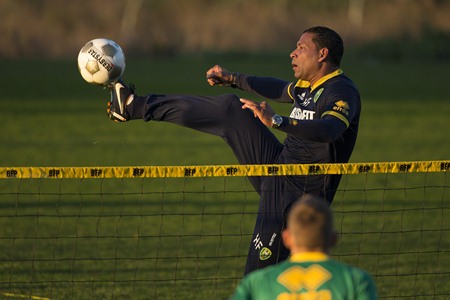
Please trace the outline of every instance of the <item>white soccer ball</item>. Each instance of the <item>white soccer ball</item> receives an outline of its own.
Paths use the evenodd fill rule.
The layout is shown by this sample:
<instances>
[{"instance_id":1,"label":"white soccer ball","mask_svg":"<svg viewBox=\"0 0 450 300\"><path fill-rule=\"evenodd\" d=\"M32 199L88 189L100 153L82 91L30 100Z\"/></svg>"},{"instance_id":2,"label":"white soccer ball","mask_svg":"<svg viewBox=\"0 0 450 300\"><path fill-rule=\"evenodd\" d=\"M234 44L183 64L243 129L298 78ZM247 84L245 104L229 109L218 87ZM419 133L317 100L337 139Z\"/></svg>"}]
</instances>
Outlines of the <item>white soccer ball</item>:
<instances>
[{"instance_id":1,"label":"white soccer ball","mask_svg":"<svg viewBox=\"0 0 450 300\"><path fill-rule=\"evenodd\" d=\"M111 40L103 38L98 38L90 41L83 46L78 55L78 68L83 79L89 83L99 85L106 85L119 79L123 74L126 66L124 53L118 44Z\"/></svg>"}]
</instances>

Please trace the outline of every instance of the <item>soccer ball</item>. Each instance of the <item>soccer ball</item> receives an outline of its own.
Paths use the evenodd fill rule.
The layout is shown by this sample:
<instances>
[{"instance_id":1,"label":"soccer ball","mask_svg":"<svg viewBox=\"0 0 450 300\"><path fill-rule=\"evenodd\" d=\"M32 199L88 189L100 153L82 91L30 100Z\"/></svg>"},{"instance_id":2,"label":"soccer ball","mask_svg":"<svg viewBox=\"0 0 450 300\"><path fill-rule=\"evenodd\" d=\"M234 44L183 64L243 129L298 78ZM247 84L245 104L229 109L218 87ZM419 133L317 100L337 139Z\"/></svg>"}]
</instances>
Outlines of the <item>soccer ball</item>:
<instances>
[{"instance_id":1,"label":"soccer ball","mask_svg":"<svg viewBox=\"0 0 450 300\"><path fill-rule=\"evenodd\" d=\"M98 38L90 41L83 46L78 55L78 68L83 79L89 83L99 85L106 85L119 79L123 74L126 66L124 53L118 44L111 40L103 38Z\"/></svg>"}]
</instances>

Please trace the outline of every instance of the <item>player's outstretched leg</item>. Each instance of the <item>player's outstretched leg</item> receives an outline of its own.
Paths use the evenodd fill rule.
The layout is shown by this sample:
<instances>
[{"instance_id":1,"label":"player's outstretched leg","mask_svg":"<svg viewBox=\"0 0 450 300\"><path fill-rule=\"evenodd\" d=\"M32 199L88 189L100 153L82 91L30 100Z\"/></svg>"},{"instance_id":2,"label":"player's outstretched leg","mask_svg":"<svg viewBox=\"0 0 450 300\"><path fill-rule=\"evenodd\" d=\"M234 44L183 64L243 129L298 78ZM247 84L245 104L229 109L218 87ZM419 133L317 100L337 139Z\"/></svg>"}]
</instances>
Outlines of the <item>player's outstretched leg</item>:
<instances>
[{"instance_id":1,"label":"player's outstretched leg","mask_svg":"<svg viewBox=\"0 0 450 300\"><path fill-rule=\"evenodd\" d=\"M247 109L244 110L238 96L231 94L225 94L214 96L179 95L167 94L152 94L140 95L134 94L134 87L125 85L121 79L110 86L111 99L109 104L108 115L112 120L120 122L139 119L145 121L169 122L220 137L231 147L239 162L243 164L263 164L274 163L283 147L274 134ZM259 183L255 183L255 186L259 192Z\"/></svg>"},{"instance_id":2,"label":"player's outstretched leg","mask_svg":"<svg viewBox=\"0 0 450 300\"><path fill-rule=\"evenodd\" d=\"M111 86L111 102L109 112L110 117L116 121L141 120L145 121L168 122L220 137L230 146L240 164L267 164L276 163L283 147L274 134L248 109L243 109L238 96L231 94L212 96L150 94L141 96L133 93L133 89L126 86L124 82L120 81ZM279 180L269 185L267 181L262 186L262 178L257 176L248 177L257 193L261 195L261 202L251 246L249 252L249 257L246 268L246 273L251 271L286 259L289 253L282 245L280 232L282 228L285 192L275 193L276 190L284 191Z\"/></svg>"},{"instance_id":3,"label":"player's outstretched leg","mask_svg":"<svg viewBox=\"0 0 450 300\"><path fill-rule=\"evenodd\" d=\"M127 111L126 106L131 104L134 98L134 86L131 84L128 86L124 84L121 78L119 80L109 85L110 92L111 96L110 102L108 104L107 114L113 121L120 122L124 122L129 121L130 117Z\"/></svg>"}]
</instances>

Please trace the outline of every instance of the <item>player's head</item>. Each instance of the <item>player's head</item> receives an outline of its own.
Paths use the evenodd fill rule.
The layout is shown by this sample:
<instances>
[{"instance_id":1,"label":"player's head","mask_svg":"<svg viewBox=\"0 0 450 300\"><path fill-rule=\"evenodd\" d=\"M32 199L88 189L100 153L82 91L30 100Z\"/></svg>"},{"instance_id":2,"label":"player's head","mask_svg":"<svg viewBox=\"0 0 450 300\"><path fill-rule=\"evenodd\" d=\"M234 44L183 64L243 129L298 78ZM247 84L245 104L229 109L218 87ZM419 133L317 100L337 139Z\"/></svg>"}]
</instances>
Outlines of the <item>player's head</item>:
<instances>
[{"instance_id":1,"label":"player's head","mask_svg":"<svg viewBox=\"0 0 450 300\"><path fill-rule=\"evenodd\" d=\"M329 28L321 26L317 26L306 29L303 33L313 33L313 41L316 45L318 49L327 48L328 50L328 57L331 62L338 67L340 66L341 62L344 52L344 48L343 41L339 34L333 30Z\"/></svg>"},{"instance_id":2,"label":"player's head","mask_svg":"<svg viewBox=\"0 0 450 300\"><path fill-rule=\"evenodd\" d=\"M343 54L343 42L339 35L334 31L326 27L317 26L308 29L304 31L297 42L296 47L290 54L292 66L294 72L294 76L298 79L308 81L313 84L322 77L329 73L334 71L339 68Z\"/></svg>"},{"instance_id":3,"label":"player's head","mask_svg":"<svg viewBox=\"0 0 450 300\"><path fill-rule=\"evenodd\" d=\"M283 239L287 247L291 249L291 252L306 251L320 251L327 252L333 246L336 241L336 233L333 228L333 217L331 209L328 202L320 197L309 194L306 194L293 204L289 213L287 221L287 228L283 233Z\"/></svg>"}]
</instances>

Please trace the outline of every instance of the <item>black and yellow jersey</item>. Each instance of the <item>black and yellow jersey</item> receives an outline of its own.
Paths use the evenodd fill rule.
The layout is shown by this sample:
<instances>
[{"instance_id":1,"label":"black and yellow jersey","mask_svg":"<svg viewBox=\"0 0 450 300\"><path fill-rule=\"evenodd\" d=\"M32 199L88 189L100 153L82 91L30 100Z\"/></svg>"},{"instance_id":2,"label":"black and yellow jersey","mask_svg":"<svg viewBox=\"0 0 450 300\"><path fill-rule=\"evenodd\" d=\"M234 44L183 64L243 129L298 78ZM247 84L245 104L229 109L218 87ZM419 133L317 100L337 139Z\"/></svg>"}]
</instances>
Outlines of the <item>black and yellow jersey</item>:
<instances>
[{"instance_id":1,"label":"black and yellow jersey","mask_svg":"<svg viewBox=\"0 0 450 300\"><path fill-rule=\"evenodd\" d=\"M287 93L293 104L292 111L283 124L279 129L289 134L284 142L291 146L286 150L287 160L300 161L304 163L343 163L348 162L356 141L358 129L361 106L359 93L351 80L343 74L340 69L322 78L312 86L306 81L300 80L296 83L291 83L286 87Z\"/></svg>"},{"instance_id":2,"label":"black and yellow jersey","mask_svg":"<svg viewBox=\"0 0 450 300\"><path fill-rule=\"evenodd\" d=\"M239 75L238 88L255 93L263 97L279 102L292 103L292 108L289 116L283 116L283 123L277 128L287 134L282 150L276 163L291 164L340 163L348 162L356 142L361 108L360 95L354 83L339 69L319 79L313 86L307 81L288 82L275 78ZM331 202L338 185L341 176L316 176L317 187L325 181L326 198ZM309 181L312 189L316 185Z\"/></svg>"},{"instance_id":3,"label":"black and yellow jersey","mask_svg":"<svg viewBox=\"0 0 450 300\"><path fill-rule=\"evenodd\" d=\"M243 75L239 76L238 87L245 90L279 102L290 102L293 106L289 116L284 116L282 125L278 129L287 133L284 150L281 159L283 163L347 163L356 141L361 107L360 96L356 87L350 79L339 69L318 80L313 86L307 81L300 80L290 83L276 78L249 76Z\"/></svg>"}]
</instances>

